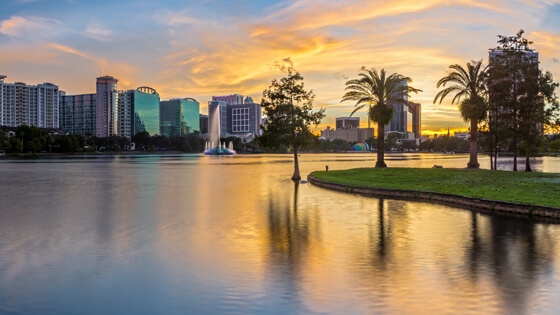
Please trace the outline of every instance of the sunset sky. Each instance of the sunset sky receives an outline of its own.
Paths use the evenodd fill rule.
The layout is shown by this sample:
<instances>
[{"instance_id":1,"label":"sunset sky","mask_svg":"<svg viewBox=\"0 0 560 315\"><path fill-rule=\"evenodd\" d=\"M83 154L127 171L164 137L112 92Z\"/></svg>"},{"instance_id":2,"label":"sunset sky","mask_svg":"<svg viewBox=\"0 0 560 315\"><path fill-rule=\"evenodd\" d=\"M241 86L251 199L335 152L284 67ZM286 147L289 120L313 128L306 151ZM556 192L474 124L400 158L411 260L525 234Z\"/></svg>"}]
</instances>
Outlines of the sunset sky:
<instances>
[{"instance_id":1,"label":"sunset sky","mask_svg":"<svg viewBox=\"0 0 560 315\"><path fill-rule=\"evenodd\" d=\"M142 1L124 0L0 0L0 73L9 76L4 80L10 83L20 81L30 84L53 82L69 94L94 93L95 78L101 75L110 75L119 79L118 88L123 90L144 86L154 87L163 99L179 97L193 97L201 103L201 113L207 113L207 103L213 95L239 94L248 95L258 102L273 78L284 75L276 66L289 61L302 74L307 88L313 89L316 95L314 106L326 108L327 116L319 128L334 124L335 117L348 116L353 109L354 103L340 103L346 80L357 76L362 66L386 69L390 73L396 72L413 78L411 86L424 90L410 99L422 103L422 128L424 134L453 130L468 130L449 98L442 104L432 104L438 79L445 75L450 64L483 59L487 63L488 49L496 46L497 35L513 35L522 28L539 53L542 68L552 72L556 81L560 81L560 0L500 0L496 1L472 0L368 0L323 1L315 0L272 1L240 0L223 1L203 0ZM359 114L363 125L367 125L365 111Z\"/></svg>"}]
</instances>

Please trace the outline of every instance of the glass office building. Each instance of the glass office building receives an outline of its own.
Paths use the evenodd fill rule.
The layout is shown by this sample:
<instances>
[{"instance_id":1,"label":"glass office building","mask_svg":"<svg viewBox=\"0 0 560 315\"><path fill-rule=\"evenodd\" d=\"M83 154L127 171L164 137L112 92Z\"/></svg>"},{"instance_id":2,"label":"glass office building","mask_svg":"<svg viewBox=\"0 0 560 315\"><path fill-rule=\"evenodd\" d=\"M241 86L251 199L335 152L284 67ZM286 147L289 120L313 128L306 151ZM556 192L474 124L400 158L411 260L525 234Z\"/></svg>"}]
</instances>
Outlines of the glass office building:
<instances>
[{"instance_id":1,"label":"glass office building","mask_svg":"<svg viewBox=\"0 0 560 315\"><path fill-rule=\"evenodd\" d=\"M185 134L198 133L200 132L200 106L199 102L192 98L186 98L182 100L183 117L185 122Z\"/></svg>"},{"instance_id":2,"label":"glass office building","mask_svg":"<svg viewBox=\"0 0 560 315\"><path fill-rule=\"evenodd\" d=\"M185 98L183 99L173 99L160 102L160 134L167 136L183 136L189 134L200 132L200 107L199 102L191 98Z\"/></svg>"},{"instance_id":3,"label":"glass office building","mask_svg":"<svg viewBox=\"0 0 560 315\"><path fill-rule=\"evenodd\" d=\"M118 128L119 132L119 136L130 138L136 134L144 131L148 132L151 136L159 134L159 106L160 98L158 93L153 88L147 87L140 87L135 90L124 91L119 93L119 123Z\"/></svg>"},{"instance_id":4,"label":"glass office building","mask_svg":"<svg viewBox=\"0 0 560 315\"><path fill-rule=\"evenodd\" d=\"M67 133L85 135L87 134L94 135L96 131L96 94L68 95L61 91L60 102L60 125Z\"/></svg>"}]
</instances>

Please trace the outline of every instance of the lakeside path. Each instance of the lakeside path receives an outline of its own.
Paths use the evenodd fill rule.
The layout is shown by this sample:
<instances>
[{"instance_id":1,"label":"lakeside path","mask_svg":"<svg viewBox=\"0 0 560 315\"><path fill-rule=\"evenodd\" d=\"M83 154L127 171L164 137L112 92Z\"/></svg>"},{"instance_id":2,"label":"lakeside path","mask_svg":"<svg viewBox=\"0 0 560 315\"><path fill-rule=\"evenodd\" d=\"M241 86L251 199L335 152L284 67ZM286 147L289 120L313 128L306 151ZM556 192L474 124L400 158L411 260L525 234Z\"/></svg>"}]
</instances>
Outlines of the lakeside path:
<instances>
[{"instance_id":1,"label":"lakeside path","mask_svg":"<svg viewBox=\"0 0 560 315\"><path fill-rule=\"evenodd\" d=\"M358 168L356 169L329 171L315 171L308 176L309 183L321 187L351 193L378 197L401 198L449 203L459 206L470 207L487 210L543 217L560 218L560 173L533 173L504 171L433 168Z\"/></svg>"}]
</instances>

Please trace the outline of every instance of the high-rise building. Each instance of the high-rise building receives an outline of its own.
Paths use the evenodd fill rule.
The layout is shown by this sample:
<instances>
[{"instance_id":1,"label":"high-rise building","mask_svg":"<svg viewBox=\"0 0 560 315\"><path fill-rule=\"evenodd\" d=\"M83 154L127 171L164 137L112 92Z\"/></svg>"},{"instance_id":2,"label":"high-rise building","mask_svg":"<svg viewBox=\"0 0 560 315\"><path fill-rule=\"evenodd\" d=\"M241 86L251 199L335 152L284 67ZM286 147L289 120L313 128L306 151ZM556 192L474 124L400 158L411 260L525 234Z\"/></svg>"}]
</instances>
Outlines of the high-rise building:
<instances>
[{"instance_id":1,"label":"high-rise building","mask_svg":"<svg viewBox=\"0 0 560 315\"><path fill-rule=\"evenodd\" d=\"M208 114L209 128L213 128L213 124L219 120L220 132L222 136L243 136L250 135L255 136L260 134L260 127L262 123L262 110L261 105L253 102L252 98L248 96L243 100L243 95L235 94L226 96L216 96L212 97L213 100L208 103Z\"/></svg>"},{"instance_id":2,"label":"high-rise building","mask_svg":"<svg viewBox=\"0 0 560 315\"><path fill-rule=\"evenodd\" d=\"M98 77L96 83L96 131L95 135L98 137L107 137L115 135L118 135L118 102L117 79L110 76L105 76L101 77Z\"/></svg>"},{"instance_id":3,"label":"high-rise building","mask_svg":"<svg viewBox=\"0 0 560 315\"><path fill-rule=\"evenodd\" d=\"M385 128L385 132L394 131L404 133L402 132L407 132L407 115L408 111L406 103L392 102L389 102L389 105L393 106L394 110L394 114L393 118L389 124ZM406 102L408 101L408 96L406 92L400 92L398 96L402 97L402 99ZM400 86L406 86L408 85L406 81L401 81Z\"/></svg>"},{"instance_id":4,"label":"high-rise building","mask_svg":"<svg viewBox=\"0 0 560 315\"><path fill-rule=\"evenodd\" d=\"M262 109L260 104L254 103L244 103L246 104L229 105L227 106L228 116L228 125L227 132L235 136L241 136L249 134L255 136L260 134L260 127L262 123Z\"/></svg>"},{"instance_id":5,"label":"high-rise building","mask_svg":"<svg viewBox=\"0 0 560 315\"><path fill-rule=\"evenodd\" d=\"M4 125L4 114L5 116L4 109L4 79L8 76L4 75L0 75L0 125Z\"/></svg>"},{"instance_id":6,"label":"high-rise building","mask_svg":"<svg viewBox=\"0 0 560 315\"><path fill-rule=\"evenodd\" d=\"M136 134L142 132L147 132L151 135L155 135L160 133L160 100L159 95L155 89L144 86L133 90L123 91L119 92L118 99L118 135L124 137L131 138Z\"/></svg>"},{"instance_id":7,"label":"high-rise building","mask_svg":"<svg viewBox=\"0 0 560 315\"><path fill-rule=\"evenodd\" d=\"M84 135L88 134L95 135L96 129L96 94L66 95L62 90L60 100L60 125L67 133Z\"/></svg>"},{"instance_id":8,"label":"high-rise building","mask_svg":"<svg viewBox=\"0 0 560 315\"><path fill-rule=\"evenodd\" d=\"M509 56L507 51L500 49L489 49L489 62L491 67L493 62L506 62L512 56ZM520 56L523 60L534 64L538 64L539 57L538 52L532 49L528 49L523 51L516 51L521 52ZM510 54L513 56L514 54Z\"/></svg>"},{"instance_id":9,"label":"high-rise building","mask_svg":"<svg viewBox=\"0 0 560 315\"><path fill-rule=\"evenodd\" d=\"M208 134L209 123L209 119L208 115L200 114L200 134Z\"/></svg>"},{"instance_id":10,"label":"high-rise building","mask_svg":"<svg viewBox=\"0 0 560 315\"><path fill-rule=\"evenodd\" d=\"M360 118L358 117L337 117L336 120L336 129L346 129L359 128L360 126Z\"/></svg>"},{"instance_id":11,"label":"high-rise building","mask_svg":"<svg viewBox=\"0 0 560 315\"><path fill-rule=\"evenodd\" d=\"M0 75L0 125L14 127L22 125L35 126L42 128L59 128L59 87L51 83L45 83L34 86L19 82L11 84L4 82L6 75Z\"/></svg>"},{"instance_id":12,"label":"high-rise building","mask_svg":"<svg viewBox=\"0 0 560 315\"><path fill-rule=\"evenodd\" d=\"M243 98L243 96L238 94L231 94L233 95L218 96L214 96L212 97L212 101L223 101L229 105L233 105L242 104L244 103Z\"/></svg>"},{"instance_id":13,"label":"high-rise building","mask_svg":"<svg viewBox=\"0 0 560 315\"><path fill-rule=\"evenodd\" d=\"M414 133L415 138L420 138L421 136L421 105L422 104L409 101L408 104L408 113L410 114L407 118L407 130L412 131L410 132Z\"/></svg>"},{"instance_id":14,"label":"high-rise building","mask_svg":"<svg viewBox=\"0 0 560 315\"><path fill-rule=\"evenodd\" d=\"M523 64L530 67L536 67L532 70L537 70L539 63L539 56L537 51L528 48L524 49L517 49L505 50L496 48L489 50L489 65L490 73L493 73L493 69L499 68L501 65L511 69L502 74L510 77L509 80L501 80L497 78L493 79L497 81L508 82L522 82L528 80L533 80L524 77L526 72L521 72L513 70L515 68ZM509 98L513 99L521 95L515 95L513 84L509 95L496 95L496 89L491 85L489 89L489 100L495 109L490 112L490 121L494 121L505 113L510 113L514 110L507 105L505 106L500 104L504 100ZM536 123L536 130L543 132L544 124L540 123ZM515 122L505 120L507 121L502 121L501 124L510 124L510 128L514 128ZM512 65L514 67L509 67L508 65Z\"/></svg>"},{"instance_id":15,"label":"high-rise building","mask_svg":"<svg viewBox=\"0 0 560 315\"><path fill-rule=\"evenodd\" d=\"M178 98L160 102L160 134L167 136L183 136L189 134L200 132L200 107L199 102L191 98L184 98L180 99Z\"/></svg>"},{"instance_id":16,"label":"high-rise building","mask_svg":"<svg viewBox=\"0 0 560 315\"><path fill-rule=\"evenodd\" d=\"M228 104L224 101L210 101L208 104L209 129L209 133L214 132L213 128L219 127L220 135L226 135L228 132Z\"/></svg>"},{"instance_id":17,"label":"high-rise building","mask_svg":"<svg viewBox=\"0 0 560 315\"><path fill-rule=\"evenodd\" d=\"M200 133L200 103L196 100L192 98L184 98L182 101L183 112L184 118L186 125L185 130L186 134Z\"/></svg>"}]
</instances>

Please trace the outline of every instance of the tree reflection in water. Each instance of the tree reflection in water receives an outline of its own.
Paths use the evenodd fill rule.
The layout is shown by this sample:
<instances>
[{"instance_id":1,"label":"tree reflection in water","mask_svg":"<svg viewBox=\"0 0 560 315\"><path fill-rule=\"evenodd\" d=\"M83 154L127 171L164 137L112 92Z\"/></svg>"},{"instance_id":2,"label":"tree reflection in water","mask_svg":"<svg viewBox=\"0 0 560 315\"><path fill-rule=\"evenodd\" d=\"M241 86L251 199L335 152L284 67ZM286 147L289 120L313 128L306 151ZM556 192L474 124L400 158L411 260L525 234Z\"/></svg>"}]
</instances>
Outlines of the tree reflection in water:
<instances>
[{"instance_id":1,"label":"tree reflection in water","mask_svg":"<svg viewBox=\"0 0 560 315\"><path fill-rule=\"evenodd\" d=\"M426 222L436 216L447 215L443 213L433 213L430 204L419 204L395 200L371 199L378 205L372 208L368 226L367 246L357 246L353 254L356 274L356 289L363 295L367 295L375 309L391 312L413 312L417 302L423 311L449 309L445 304L463 300L467 308L464 312L474 312L486 309L488 303L499 305L498 309L509 314L525 313L535 308L535 298L538 305L550 305L549 296L539 296L538 287L548 273L552 272L555 254L553 236L549 231L549 226L517 218L508 218L465 211L464 214L470 216L470 220L457 221L459 225L441 229L425 230L431 225ZM422 305L423 301L429 301L434 305ZM423 293L417 288L425 288ZM367 252L359 251L368 248Z\"/></svg>"},{"instance_id":2,"label":"tree reflection in water","mask_svg":"<svg viewBox=\"0 0 560 315\"><path fill-rule=\"evenodd\" d=\"M271 261L268 265L274 270L268 270L274 277L275 286L282 286L275 289L281 292L282 298L289 299L293 307L300 310L304 308L301 293L302 289L303 267L308 256L308 250L310 243L310 222L307 210L299 214L298 207L298 196L299 182L294 182L293 196L285 198L274 198L279 195L272 194L268 206L268 221L269 225L268 236L268 244L270 253L268 256ZM291 198L292 202L288 202Z\"/></svg>"}]
</instances>

